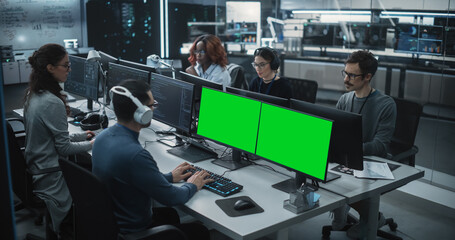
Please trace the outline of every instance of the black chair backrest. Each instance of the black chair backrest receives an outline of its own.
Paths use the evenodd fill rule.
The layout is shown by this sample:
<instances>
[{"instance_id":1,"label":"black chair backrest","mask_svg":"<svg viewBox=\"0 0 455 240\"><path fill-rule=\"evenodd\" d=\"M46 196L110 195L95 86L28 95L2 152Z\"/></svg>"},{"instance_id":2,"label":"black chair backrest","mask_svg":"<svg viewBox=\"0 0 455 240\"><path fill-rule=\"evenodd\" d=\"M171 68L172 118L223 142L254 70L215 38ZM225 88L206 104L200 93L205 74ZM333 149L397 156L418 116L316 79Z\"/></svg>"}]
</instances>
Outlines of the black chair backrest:
<instances>
[{"instance_id":1,"label":"black chair backrest","mask_svg":"<svg viewBox=\"0 0 455 240\"><path fill-rule=\"evenodd\" d=\"M230 74L231 78L231 85L229 86L241 89L245 89L248 90L248 83L245 78L245 72L243 67L239 65L232 63L226 66L226 67Z\"/></svg>"},{"instance_id":2,"label":"black chair backrest","mask_svg":"<svg viewBox=\"0 0 455 240\"><path fill-rule=\"evenodd\" d=\"M397 115L394 135L392 138L391 145L400 145L400 148L409 149L414 146L414 143L419 123L420 117L422 113L423 107L421 104L407 100L397 98L393 98L396 104L397 111Z\"/></svg>"},{"instance_id":3,"label":"black chair backrest","mask_svg":"<svg viewBox=\"0 0 455 240\"><path fill-rule=\"evenodd\" d=\"M18 143L13 129L11 125L8 121L5 121L7 126L8 148L9 153L10 157L10 166L12 178L13 191L22 202L26 205L30 203L32 195L32 179L31 175L27 174L26 170L27 168L25 159L23 154Z\"/></svg>"},{"instance_id":4,"label":"black chair backrest","mask_svg":"<svg viewBox=\"0 0 455 240\"><path fill-rule=\"evenodd\" d=\"M107 188L97 177L87 170L68 160L63 160L59 159L59 164L73 200L74 205L75 223L75 229L76 239L117 239L119 231L113 209L112 199Z\"/></svg>"},{"instance_id":5,"label":"black chair backrest","mask_svg":"<svg viewBox=\"0 0 455 240\"><path fill-rule=\"evenodd\" d=\"M316 81L303 79L290 78L286 77L288 79L290 86L291 84L292 94L293 98L304 101L312 103L316 103L316 98L318 86L318 84Z\"/></svg>"}]
</instances>

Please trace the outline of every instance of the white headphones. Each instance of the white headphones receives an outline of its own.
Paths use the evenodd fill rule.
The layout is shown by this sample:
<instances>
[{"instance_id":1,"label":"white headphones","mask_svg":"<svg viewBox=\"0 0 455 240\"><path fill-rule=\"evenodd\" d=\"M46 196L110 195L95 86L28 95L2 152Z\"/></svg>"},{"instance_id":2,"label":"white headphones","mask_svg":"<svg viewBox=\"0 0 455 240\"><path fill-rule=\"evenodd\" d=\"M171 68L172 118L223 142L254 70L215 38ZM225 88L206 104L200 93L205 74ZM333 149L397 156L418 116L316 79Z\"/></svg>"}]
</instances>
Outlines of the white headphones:
<instances>
[{"instance_id":1,"label":"white headphones","mask_svg":"<svg viewBox=\"0 0 455 240\"><path fill-rule=\"evenodd\" d=\"M138 107L134 114L134 117L135 121L143 125L149 124L151 121L153 117L153 112L149 107L142 104L136 97L132 95L130 91L124 87L120 86L115 86L113 87L112 87L109 93L110 94L111 104L111 108L114 109L113 102L113 93L114 93L125 96L131 99L136 106Z\"/></svg>"}]
</instances>

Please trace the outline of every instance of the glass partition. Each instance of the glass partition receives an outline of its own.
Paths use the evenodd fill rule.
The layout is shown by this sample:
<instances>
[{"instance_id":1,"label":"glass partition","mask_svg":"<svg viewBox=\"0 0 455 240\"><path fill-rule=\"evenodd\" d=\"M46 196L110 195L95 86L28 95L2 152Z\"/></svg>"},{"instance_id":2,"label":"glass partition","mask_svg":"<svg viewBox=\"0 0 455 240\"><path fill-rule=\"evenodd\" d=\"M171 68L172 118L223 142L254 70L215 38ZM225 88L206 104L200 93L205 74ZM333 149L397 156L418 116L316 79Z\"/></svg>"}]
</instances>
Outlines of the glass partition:
<instances>
[{"instance_id":1,"label":"glass partition","mask_svg":"<svg viewBox=\"0 0 455 240\"><path fill-rule=\"evenodd\" d=\"M318 81L317 103L334 106L341 95L345 90L340 72L344 67L344 61L351 52L361 49L368 49L376 55L379 61L379 68L372 82L373 87L393 97L405 99L419 103L424 107L414 144L420 149L416 156L416 167L426 170L424 181L455 191L453 184L455 177L455 165L452 160L455 153L455 82L455 0L436 1L424 0L412 6L406 1L344 1L280 0L251 1L260 5L260 19L251 21L241 14L249 14L246 7L235 8L244 1L202 1L190 4L184 1L169 0L169 16L175 16L174 23L179 25L178 31L170 31L170 39L177 39L171 45L171 55L181 56L183 65L189 65L185 53L196 36L205 33L213 33L221 38L227 51L229 62L238 64L244 67L247 80L257 76L250 64L253 59L252 52L257 46L271 46L281 53L280 75L288 77Z\"/></svg>"}]
</instances>

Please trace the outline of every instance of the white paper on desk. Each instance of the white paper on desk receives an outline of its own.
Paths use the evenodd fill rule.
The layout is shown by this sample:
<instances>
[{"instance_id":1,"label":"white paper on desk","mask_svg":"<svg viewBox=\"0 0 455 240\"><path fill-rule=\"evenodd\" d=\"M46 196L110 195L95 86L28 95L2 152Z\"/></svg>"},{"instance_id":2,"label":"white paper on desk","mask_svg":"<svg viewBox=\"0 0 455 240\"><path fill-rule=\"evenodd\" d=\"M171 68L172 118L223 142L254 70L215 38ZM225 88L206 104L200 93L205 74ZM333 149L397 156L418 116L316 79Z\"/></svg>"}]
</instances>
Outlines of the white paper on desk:
<instances>
[{"instance_id":1,"label":"white paper on desk","mask_svg":"<svg viewBox=\"0 0 455 240\"><path fill-rule=\"evenodd\" d=\"M379 162L364 161L363 163L364 167L364 171L354 170L354 176L358 178L362 178L381 179L394 179L394 177L387 163Z\"/></svg>"}]
</instances>

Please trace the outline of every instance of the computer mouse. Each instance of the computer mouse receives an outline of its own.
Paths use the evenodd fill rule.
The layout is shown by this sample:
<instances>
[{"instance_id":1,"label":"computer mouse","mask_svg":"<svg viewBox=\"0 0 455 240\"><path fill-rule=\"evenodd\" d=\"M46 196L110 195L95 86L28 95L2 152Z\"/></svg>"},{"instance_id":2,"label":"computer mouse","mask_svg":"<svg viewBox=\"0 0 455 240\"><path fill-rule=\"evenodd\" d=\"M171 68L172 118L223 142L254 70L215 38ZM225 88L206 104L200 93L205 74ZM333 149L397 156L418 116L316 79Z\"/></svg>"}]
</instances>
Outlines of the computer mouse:
<instances>
[{"instance_id":1,"label":"computer mouse","mask_svg":"<svg viewBox=\"0 0 455 240\"><path fill-rule=\"evenodd\" d=\"M255 204L248 200L245 200L241 199L237 201L236 201L234 205L234 209L240 211L249 209L255 207Z\"/></svg>"}]
</instances>

